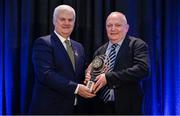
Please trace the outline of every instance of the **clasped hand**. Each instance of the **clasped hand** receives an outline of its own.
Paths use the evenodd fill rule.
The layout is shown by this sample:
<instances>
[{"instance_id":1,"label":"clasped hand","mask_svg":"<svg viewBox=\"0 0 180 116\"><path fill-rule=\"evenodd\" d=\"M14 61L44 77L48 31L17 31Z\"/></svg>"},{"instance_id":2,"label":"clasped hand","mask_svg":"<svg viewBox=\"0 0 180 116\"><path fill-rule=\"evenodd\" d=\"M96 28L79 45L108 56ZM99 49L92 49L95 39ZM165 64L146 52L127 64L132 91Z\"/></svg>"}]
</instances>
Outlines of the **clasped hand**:
<instances>
[{"instance_id":1,"label":"clasped hand","mask_svg":"<svg viewBox=\"0 0 180 116\"><path fill-rule=\"evenodd\" d=\"M89 90L89 88L88 88L84 85L83 84L79 84L79 88L77 94L81 96L81 97L88 98L92 98L96 96L96 95Z\"/></svg>"},{"instance_id":2,"label":"clasped hand","mask_svg":"<svg viewBox=\"0 0 180 116\"><path fill-rule=\"evenodd\" d=\"M97 92L103 87L107 84L107 79L106 81L105 73L98 75L94 81L95 81L95 83L91 92L90 89L86 86L87 82L91 79L90 71L91 72L90 68L88 67L86 71L86 74L84 82L85 85L81 84L79 84L79 88L77 94L85 98L91 98L95 97Z\"/></svg>"},{"instance_id":3,"label":"clasped hand","mask_svg":"<svg viewBox=\"0 0 180 116\"><path fill-rule=\"evenodd\" d=\"M99 90L107 84L107 79L106 81L105 73L101 73L103 74L98 75L95 80L95 83L92 90L92 93L96 94ZM88 84L87 83L91 78L90 72L90 68L89 67L86 71L86 74L84 84Z\"/></svg>"}]
</instances>

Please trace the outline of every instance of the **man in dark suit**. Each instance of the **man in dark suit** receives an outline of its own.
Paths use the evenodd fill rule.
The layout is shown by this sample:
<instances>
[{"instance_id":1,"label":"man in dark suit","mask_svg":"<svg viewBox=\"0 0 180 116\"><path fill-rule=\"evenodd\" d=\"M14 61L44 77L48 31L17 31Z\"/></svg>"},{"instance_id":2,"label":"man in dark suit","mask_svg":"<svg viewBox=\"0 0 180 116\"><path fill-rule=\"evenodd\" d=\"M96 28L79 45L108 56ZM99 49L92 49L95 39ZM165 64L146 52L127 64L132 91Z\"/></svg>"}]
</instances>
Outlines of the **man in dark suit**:
<instances>
[{"instance_id":1,"label":"man in dark suit","mask_svg":"<svg viewBox=\"0 0 180 116\"><path fill-rule=\"evenodd\" d=\"M104 54L109 57L109 68L107 72L103 73L96 77L96 82L93 91L98 95L93 99L92 106L95 107L90 110L96 114L141 114L141 110L142 100L143 95L140 83L144 78L148 76L149 71L148 58L148 49L146 43L140 39L126 35L128 31L129 27L125 15L119 12L112 12L108 17L106 21L106 29L109 40L110 41L103 45L95 52L94 56L102 55ZM91 68L88 68L86 76L86 82L91 78L90 73Z\"/></svg>"},{"instance_id":2,"label":"man in dark suit","mask_svg":"<svg viewBox=\"0 0 180 116\"><path fill-rule=\"evenodd\" d=\"M53 18L53 23L55 27L54 32L50 35L38 38L34 43L33 54L33 60L35 76L36 77L33 94L32 101L29 113L32 114L73 114L77 113L76 111L77 107L81 104L80 98L90 98L96 96L91 93L87 87L82 84L78 84L84 80L85 57L84 53L84 49L81 44L71 39L70 40L70 35L73 30L74 26L75 18L75 12L73 8L67 5L61 5L56 7L54 11Z\"/></svg>"}]
</instances>

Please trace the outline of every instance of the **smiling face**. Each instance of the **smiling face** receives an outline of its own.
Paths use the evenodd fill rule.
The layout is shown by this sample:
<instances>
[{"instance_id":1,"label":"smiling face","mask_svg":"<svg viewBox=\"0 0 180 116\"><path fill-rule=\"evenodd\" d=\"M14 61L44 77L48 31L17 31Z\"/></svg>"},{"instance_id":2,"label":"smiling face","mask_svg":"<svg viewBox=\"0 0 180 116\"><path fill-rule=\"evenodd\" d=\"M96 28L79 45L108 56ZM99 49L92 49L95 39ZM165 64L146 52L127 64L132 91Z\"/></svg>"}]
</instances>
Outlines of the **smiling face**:
<instances>
[{"instance_id":1,"label":"smiling face","mask_svg":"<svg viewBox=\"0 0 180 116\"><path fill-rule=\"evenodd\" d=\"M128 31L129 27L129 25L128 25L125 17L122 13L118 12L115 12L111 13L108 17L106 21L106 29L109 40L113 43L117 43L125 37Z\"/></svg>"},{"instance_id":2,"label":"smiling face","mask_svg":"<svg viewBox=\"0 0 180 116\"><path fill-rule=\"evenodd\" d=\"M75 17L75 16L74 12L70 9L63 9L61 10L56 14L53 22L55 27L55 31L63 37L66 38L68 38L72 32L74 27Z\"/></svg>"}]
</instances>

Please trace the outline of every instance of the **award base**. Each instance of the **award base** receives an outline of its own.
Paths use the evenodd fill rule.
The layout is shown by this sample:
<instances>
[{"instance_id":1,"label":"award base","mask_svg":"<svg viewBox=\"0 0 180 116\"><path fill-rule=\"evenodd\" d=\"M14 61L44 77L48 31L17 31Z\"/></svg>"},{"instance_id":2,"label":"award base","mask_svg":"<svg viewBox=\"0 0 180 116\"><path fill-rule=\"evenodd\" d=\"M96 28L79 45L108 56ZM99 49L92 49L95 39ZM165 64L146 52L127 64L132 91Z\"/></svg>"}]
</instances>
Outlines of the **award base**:
<instances>
[{"instance_id":1,"label":"award base","mask_svg":"<svg viewBox=\"0 0 180 116\"><path fill-rule=\"evenodd\" d=\"M86 85L90 90L91 93L93 88L93 87L95 83L92 81L88 81L87 85Z\"/></svg>"}]
</instances>

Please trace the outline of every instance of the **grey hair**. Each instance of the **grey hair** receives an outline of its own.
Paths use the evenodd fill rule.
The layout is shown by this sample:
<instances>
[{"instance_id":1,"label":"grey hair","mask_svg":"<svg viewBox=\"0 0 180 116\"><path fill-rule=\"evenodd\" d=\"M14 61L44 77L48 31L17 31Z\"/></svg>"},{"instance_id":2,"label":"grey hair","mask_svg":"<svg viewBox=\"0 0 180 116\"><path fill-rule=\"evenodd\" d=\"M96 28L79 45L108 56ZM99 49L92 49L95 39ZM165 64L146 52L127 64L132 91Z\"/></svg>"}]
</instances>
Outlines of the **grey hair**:
<instances>
[{"instance_id":1,"label":"grey hair","mask_svg":"<svg viewBox=\"0 0 180 116\"><path fill-rule=\"evenodd\" d=\"M55 22L57 17L61 11L66 11L64 10L72 12L74 16L74 22L75 20L76 15L75 11L71 6L67 5L61 5L57 6L54 10L53 17L53 25Z\"/></svg>"}]
</instances>

